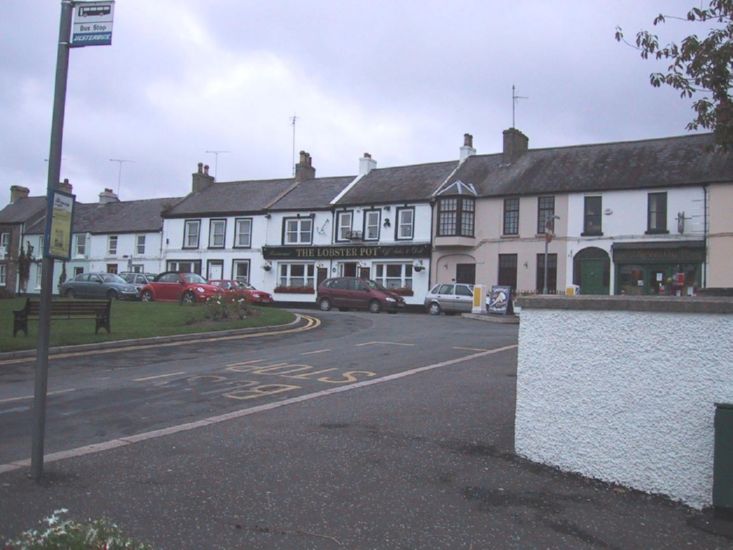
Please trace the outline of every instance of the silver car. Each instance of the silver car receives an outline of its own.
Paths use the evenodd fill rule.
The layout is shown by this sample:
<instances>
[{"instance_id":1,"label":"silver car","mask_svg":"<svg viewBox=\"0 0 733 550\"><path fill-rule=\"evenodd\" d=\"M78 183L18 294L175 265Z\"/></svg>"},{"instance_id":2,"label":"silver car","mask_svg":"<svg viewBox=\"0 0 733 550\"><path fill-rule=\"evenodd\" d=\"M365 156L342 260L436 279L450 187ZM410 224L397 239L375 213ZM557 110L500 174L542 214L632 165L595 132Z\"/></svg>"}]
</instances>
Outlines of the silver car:
<instances>
[{"instance_id":1,"label":"silver car","mask_svg":"<svg viewBox=\"0 0 733 550\"><path fill-rule=\"evenodd\" d=\"M446 314L464 312L470 313L472 311L473 297L473 285L460 283L438 283L427 293L424 303L427 310L430 314L439 315L442 311Z\"/></svg>"},{"instance_id":2,"label":"silver car","mask_svg":"<svg viewBox=\"0 0 733 550\"><path fill-rule=\"evenodd\" d=\"M60 287L60 294L65 297L72 298L96 298L119 299L136 299L138 295L137 289L116 274L106 273L82 273L63 283Z\"/></svg>"}]
</instances>

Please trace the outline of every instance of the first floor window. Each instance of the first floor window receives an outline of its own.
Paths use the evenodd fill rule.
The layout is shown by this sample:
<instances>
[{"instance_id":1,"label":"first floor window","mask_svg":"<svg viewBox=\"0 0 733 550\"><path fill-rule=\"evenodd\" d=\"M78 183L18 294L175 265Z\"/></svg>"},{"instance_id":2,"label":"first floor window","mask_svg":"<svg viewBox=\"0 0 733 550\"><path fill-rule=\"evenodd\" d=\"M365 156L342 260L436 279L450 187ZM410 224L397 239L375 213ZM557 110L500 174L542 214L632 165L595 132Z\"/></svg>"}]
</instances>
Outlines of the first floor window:
<instances>
[{"instance_id":1,"label":"first floor window","mask_svg":"<svg viewBox=\"0 0 733 550\"><path fill-rule=\"evenodd\" d=\"M199 246L200 220L186 220L184 226L184 231L183 248L198 248Z\"/></svg>"},{"instance_id":2,"label":"first floor window","mask_svg":"<svg viewBox=\"0 0 733 550\"><path fill-rule=\"evenodd\" d=\"M537 234L544 234L548 229L554 231L555 200L554 196L543 196L538 198L538 219Z\"/></svg>"},{"instance_id":3,"label":"first floor window","mask_svg":"<svg viewBox=\"0 0 733 550\"><path fill-rule=\"evenodd\" d=\"M76 242L75 245L75 252L77 256L86 256L87 240L87 234L76 234L75 237Z\"/></svg>"},{"instance_id":4,"label":"first floor window","mask_svg":"<svg viewBox=\"0 0 733 550\"><path fill-rule=\"evenodd\" d=\"M504 235L519 235L519 198L508 198L504 200L503 234Z\"/></svg>"},{"instance_id":5,"label":"first floor window","mask_svg":"<svg viewBox=\"0 0 733 550\"><path fill-rule=\"evenodd\" d=\"M5 232L0 234L0 249L4 250L4 253L7 254L9 253L9 249L10 233Z\"/></svg>"},{"instance_id":6,"label":"first floor window","mask_svg":"<svg viewBox=\"0 0 733 550\"><path fill-rule=\"evenodd\" d=\"M336 239L340 241L349 240L351 236L353 217L353 213L350 211L344 211L337 214L337 234Z\"/></svg>"},{"instance_id":7,"label":"first floor window","mask_svg":"<svg viewBox=\"0 0 733 550\"><path fill-rule=\"evenodd\" d=\"M315 265L313 264L281 263L279 267L279 286L283 287L314 288L315 272Z\"/></svg>"},{"instance_id":8,"label":"first floor window","mask_svg":"<svg viewBox=\"0 0 733 550\"><path fill-rule=\"evenodd\" d=\"M310 244L312 237L312 218L291 218L285 220L284 240L284 244Z\"/></svg>"},{"instance_id":9,"label":"first floor window","mask_svg":"<svg viewBox=\"0 0 733 550\"><path fill-rule=\"evenodd\" d=\"M235 242L234 246L238 248L247 248L251 247L252 223L252 219L237 219L235 222Z\"/></svg>"},{"instance_id":10,"label":"first floor window","mask_svg":"<svg viewBox=\"0 0 733 550\"><path fill-rule=\"evenodd\" d=\"M667 232L667 192L663 192L659 193L648 193L648 224L647 231L650 233L663 233Z\"/></svg>"},{"instance_id":11,"label":"first floor window","mask_svg":"<svg viewBox=\"0 0 733 550\"><path fill-rule=\"evenodd\" d=\"M233 260L232 267L232 279L234 279L241 283L249 283L250 277L250 260Z\"/></svg>"},{"instance_id":12,"label":"first floor window","mask_svg":"<svg viewBox=\"0 0 733 550\"><path fill-rule=\"evenodd\" d=\"M139 255L144 255L145 253L146 237L145 235L137 235L136 238L136 253Z\"/></svg>"},{"instance_id":13,"label":"first floor window","mask_svg":"<svg viewBox=\"0 0 733 550\"><path fill-rule=\"evenodd\" d=\"M509 286L516 290L517 280L517 254L499 254L498 263L498 285L503 286Z\"/></svg>"},{"instance_id":14,"label":"first floor window","mask_svg":"<svg viewBox=\"0 0 733 550\"><path fill-rule=\"evenodd\" d=\"M438 215L438 236L461 236L474 237L475 203L474 198L458 197L456 198L447 198L439 200Z\"/></svg>"},{"instance_id":15,"label":"first floor window","mask_svg":"<svg viewBox=\"0 0 733 550\"><path fill-rule=\"evenodd\" d=\"M602 196L586 196L584 199L584 235L602 235Z\"/></svg>"},{"instance_id":16,"label":"first floor window","mask_svg":"<svg viewBox=\"0 0 733 550\"><path fill-rule=\"evenodd\" d=\"M6 268L6 264L0 264L0 286L6 286L6 275L7 271Z\"/></svg>"},{"instance_id":17,"label":"first floor window","mask_svg":"<svg viewBox=\"0 0 733 550\"><path fill-rule=\"evenodd\" d=\"M548 293L553 294L557 292L557 254L547 254L547 285ZM537 258L536 289L537 293L542 293L544 288L544 276L545 254L537 254Z\"/></svg>"},{"instance_id":18,"label":"first floor window","mask_svg":"<svg viewBox=\"0 0 733 550\"><path fill-rule=\"evenodd\" d=\"M109 237L108 235L108 255L116 255L117 253L118 236L114 235L110 235Z\"/></svg>"},{"instance_id":19,"label":"first floor window","mask_svg":"<svg viewBox=\"0 0 733 550\"><path fill-rule=\"evenodd\" d=\"M397 210L397 217L398 223L396 239L398 240L409 240L413 239L414 223L414 208L403 208Z\"/></svg>"},{"instance_id":20,"label":"first floor window","mask_svg":"<svg viewBox=\"0 0 733 550\"><path fill-rule=\"evenodd\" d=\"M376 272L375 280L387 288L412 288L413 276L413 267L412 263L390 263L388 264L375 264Z\"/></svg>"},{"instance_id":21,"label":"first floor window","mask_svg":"<svg viewBox=\"0 0 733 550\"><path fill-rule=\"evenodd\" d=\"M209 248L225 248L226 220L222 219L210 220L209 243Z\"/></svg>"},{"instance_id":22,"label":"first floor window","mask_svg":"<svg viewBox=\"0 0 733 550\"><path fill-rule=\"evenodd\" d=\"M167 263L167 267L166 271L174 271L184 273L195 273L201 275L201 260L168 260Z\"/></svg>"},{"instance_id":23,"label":"first floor window","mask_svg":"<svg viewBox=\"0 0 733 550\"><path fill-rule=\"evenodd\" d=\"M380 234L380 228L381 210L370 210L365 212L364 225L364 240L379 240Z\"/></svg>"}]
</instances>

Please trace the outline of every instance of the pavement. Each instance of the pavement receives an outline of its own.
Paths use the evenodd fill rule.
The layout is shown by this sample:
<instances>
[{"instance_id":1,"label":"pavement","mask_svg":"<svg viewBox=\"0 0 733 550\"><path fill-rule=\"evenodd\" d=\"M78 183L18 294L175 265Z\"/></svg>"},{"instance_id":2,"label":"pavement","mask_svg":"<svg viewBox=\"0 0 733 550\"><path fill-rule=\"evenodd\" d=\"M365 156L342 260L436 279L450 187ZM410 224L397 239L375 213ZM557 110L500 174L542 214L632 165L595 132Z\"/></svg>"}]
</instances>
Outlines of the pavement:
<instances>
[{"instance_id":1,"label":"pavement","mask_svg":"<svg viewBox=\"0 0 733 550\"><path fill-rule=\"evenodd\" d=\"M126 534L162 548L733 548L733 532L726 531L730 523L659 497L617 487L525 461L513 454L516 352L514 348L461 362L435 366L392 379L295 400L284 399L263 410L245 409L227 419L158 437L144 438L134 444L51 462L40 484L27 479L25 470L0 474L0 541L36 524L39 519L64 506L75 519L107 517L120 525Z\"/></svg>"}]
</instances>

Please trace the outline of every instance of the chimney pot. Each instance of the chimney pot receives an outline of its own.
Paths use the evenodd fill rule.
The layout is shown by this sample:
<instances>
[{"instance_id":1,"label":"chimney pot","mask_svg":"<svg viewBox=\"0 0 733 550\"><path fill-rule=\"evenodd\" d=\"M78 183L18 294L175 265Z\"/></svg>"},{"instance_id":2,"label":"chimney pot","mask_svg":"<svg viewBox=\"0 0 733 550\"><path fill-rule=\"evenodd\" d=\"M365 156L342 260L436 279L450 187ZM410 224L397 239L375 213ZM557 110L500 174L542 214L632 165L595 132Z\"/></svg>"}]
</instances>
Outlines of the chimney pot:
<instances>
[{"instance_id":1,"label":"chimney pot","mask_svg":"<svg viewBox=\"0 0 733 550\"><path fill-rule=\"evenodd\" d=\"M204 169L204 175L209 175L209 165L205 165L203 171Z\"/></svg>"},{"instance_id":2,"label":"chimney pot","mask_svg":"<svg viewBox=\"0 0 733 550\"><path fill-rule=\"evenodd\" d=\"M66 178L59 184L58 188L63 191L68 193L71 194L73 189L72 185L70 183L68 178Z\"/></svg>"},{"instance_id":3,"label":"chimney pot","mask_svg":"<svg viewBox=\"0 0 733 550\"><path fill-rule=\"evenodd\" d=\"M103 192L99 194L99 204L106 204L114 202L119 202L118 196L109 188L105 188Z\"/></svg>"},{"instance_id":4,"label":"chimney pot","mask_svg":"<svg viewBox=\"0 0 733 550\"><path fill-rule=\"evenodd\" d=\"M24 198L28 198L30 190L26 187L21 186L17 185L12 185L10 188L11 195L10 198L11 205L19 199Z\"/></svg>"},{"instance_id":5,"label":"chimney pot","mask_svg":"<svg viewBox=\"0 0 733 550\"><path fill-rule=\"evenodd\" d=\"M205 189L214 182L214 177L209 174L209 166L204 164L200 161L197 165L197 172L192 174L192 192L195 193Z\"/></svg>"},{"instance_id":6,"label":"chimney pot","mask_svg":"<svg viewBox=\"0 0 733 550\"><path fill-rule=\"evenodd\" d=\"M464 142L463 146L459 149L459 158L460 162L462 162L471 156L476 154L476 150L473 146L473 136L468 133L464 133Z\"/></svg>"},{"instance_id":7,"label":"chimney pot","mask_svg":"<svg viewBox=\"0 0 733 550\"><path fill-rule=\"evenodd\" d=\"M199 162L197 166L198 168L198 172L196 173L202 174L203 172L203 163L201 162Z\"/></svg>"},{"instance_id":8,"label":"chimney pot","mask_svg":"<svg viewBox=\"0 0 733 550\"><path fill-rule=\"evenodd\" d=\"M464 146L471 147L473 147L473 136L470 134L466 133L465 135L464 133Z\"/></svg>"},{"instance_id":9,"label":"chimney pot","mask_svg":"<svg viewBox=\"0 0 733 550\"><path fill-rule=\"evenodd\" d=\"M315 177L315 168L312 167L312 158L306 151L300 151L300 161L295 168L295 178L296 182L300 182L316 178Z\"/></svg>"}]
</instances>

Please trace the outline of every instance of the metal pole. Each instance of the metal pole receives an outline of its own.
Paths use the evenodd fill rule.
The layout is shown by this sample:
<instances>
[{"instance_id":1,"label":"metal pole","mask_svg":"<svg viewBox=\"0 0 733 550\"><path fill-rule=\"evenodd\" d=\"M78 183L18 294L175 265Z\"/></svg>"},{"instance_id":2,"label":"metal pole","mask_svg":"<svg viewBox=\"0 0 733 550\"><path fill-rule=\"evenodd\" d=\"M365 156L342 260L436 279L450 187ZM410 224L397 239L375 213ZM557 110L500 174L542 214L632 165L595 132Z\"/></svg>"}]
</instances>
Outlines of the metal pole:
<instances>
[{"instance_id":1,"label":"metal pole","mask_svg":"<svg viewBox=\"0 0 733 550\"><path fill-rule=\"evenodd\" d=\"M545 235L544 259L543 294L547 295L548 291L547 284L548 286L548 249L549 241L547 237L547 232ZM546 225L546 233L547 231L547 223Z\"/></svg>"},{"instance_id":2,"label":"metal pole","mask_svg":"<svg viewBox=\"0 0 733 550\"><path fill-rule=\"evenodd\" d=\"M52 293L54 260L43 253L42 265L41 298L40 306L35 379L31 465L31 477L37 481L42 477L43 468L48 366L48 356L50 325L50 305ZM73 2L69 0L62 0L59 31L52 126L48 167L47 198L51 197L60 180L60 173L65 105L69 57L69 44L73 7ZM45 236L47 240L50 233L51 221L51 202L47 203ZM44 250L48 243L44 241Z\"/></svg>"}]
</instances>

